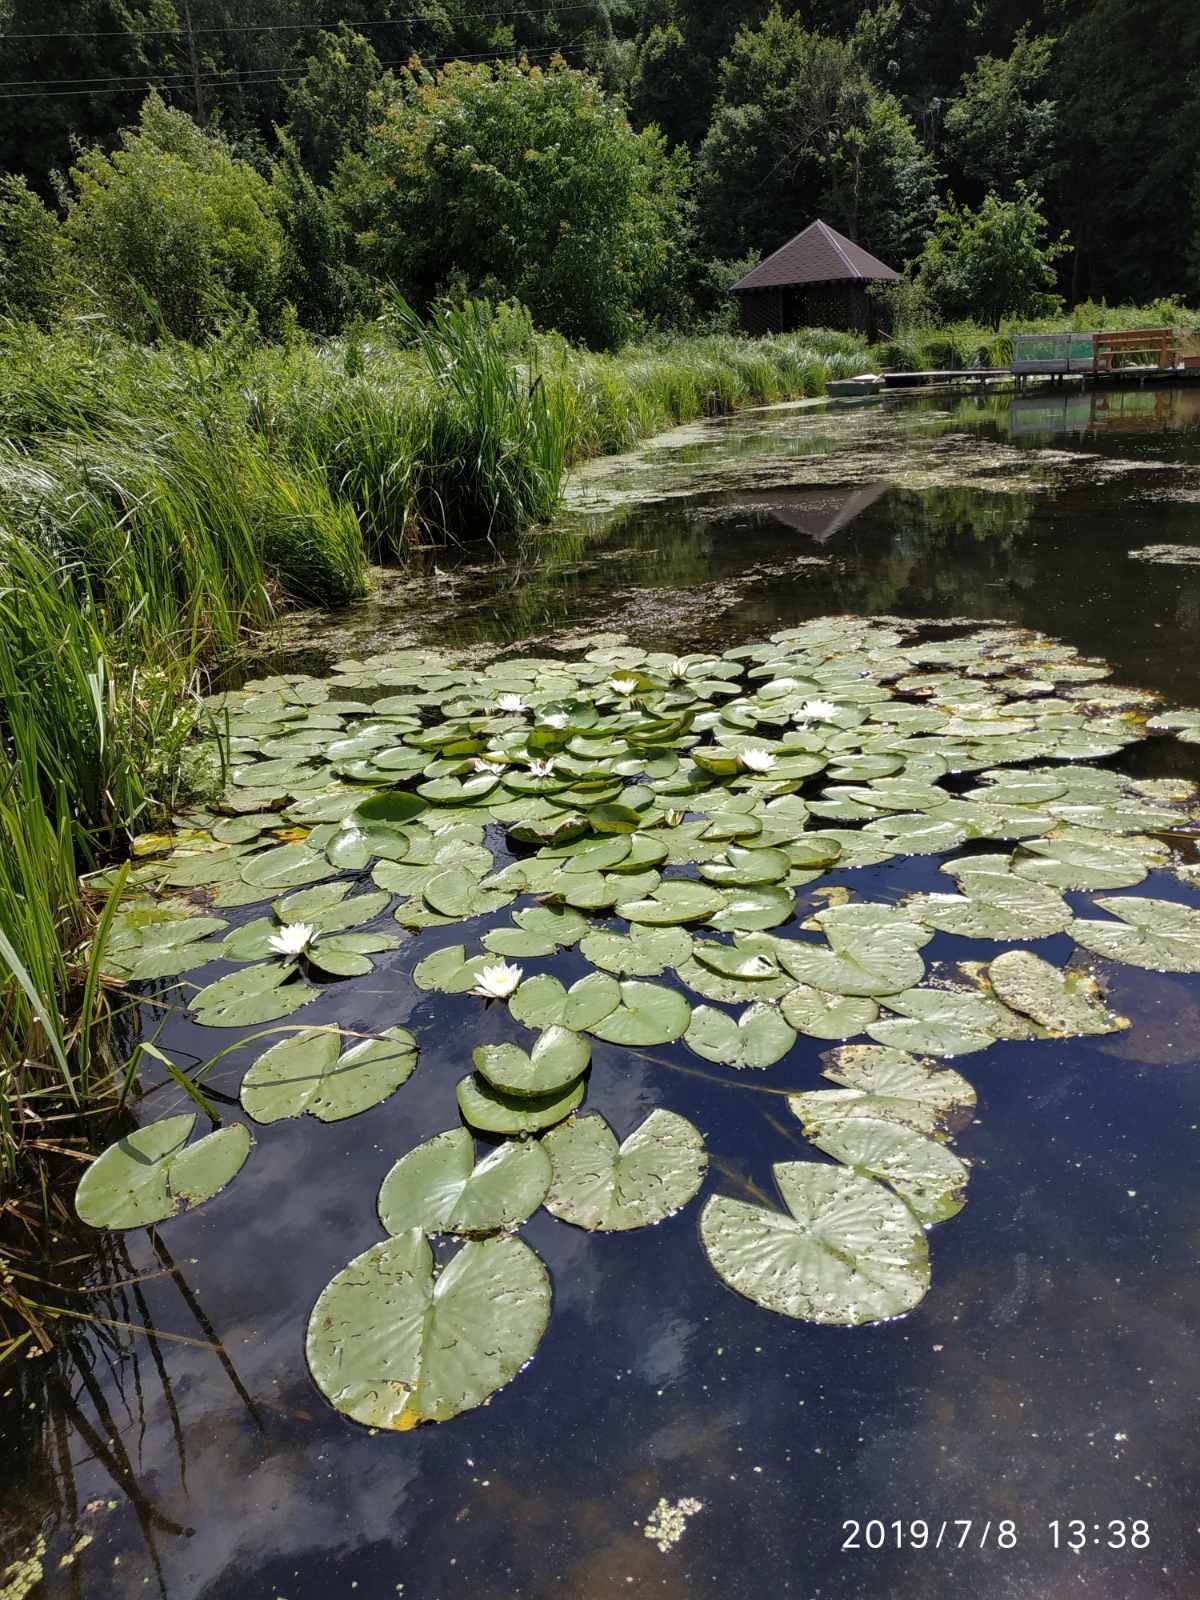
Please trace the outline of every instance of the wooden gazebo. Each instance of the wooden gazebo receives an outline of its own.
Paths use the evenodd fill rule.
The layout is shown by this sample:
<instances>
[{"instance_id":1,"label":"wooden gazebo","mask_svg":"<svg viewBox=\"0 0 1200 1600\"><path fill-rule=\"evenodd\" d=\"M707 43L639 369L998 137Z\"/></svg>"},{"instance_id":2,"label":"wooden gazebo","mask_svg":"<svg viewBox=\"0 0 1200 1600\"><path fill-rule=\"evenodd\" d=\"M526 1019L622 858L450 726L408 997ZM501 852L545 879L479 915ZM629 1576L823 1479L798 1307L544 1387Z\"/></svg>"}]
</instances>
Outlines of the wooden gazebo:
<instances>
[{"instance_id":1,"label":"wooden gazebo","mask_svg":"<svg viewBox=\"0 0 1200 1600\"><path fill-rule=\"evenodd\" d=\"M807 325L857 331L873 338L878 330L878 308L865 291L871 282L896 280L900 274L824 222L818 219L733 285L731 292L739 298L741 330L752 336L788 332Z\"/></svg>"}]
</instances>

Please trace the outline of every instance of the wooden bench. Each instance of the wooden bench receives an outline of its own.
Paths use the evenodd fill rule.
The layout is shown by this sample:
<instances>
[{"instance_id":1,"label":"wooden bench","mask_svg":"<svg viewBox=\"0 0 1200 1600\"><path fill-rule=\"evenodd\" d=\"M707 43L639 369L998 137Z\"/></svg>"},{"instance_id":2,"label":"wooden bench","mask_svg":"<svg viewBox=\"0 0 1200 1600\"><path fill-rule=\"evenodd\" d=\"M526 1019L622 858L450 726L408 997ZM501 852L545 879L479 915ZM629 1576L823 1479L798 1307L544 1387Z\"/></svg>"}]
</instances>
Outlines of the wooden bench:
<instances>
[{"instance_id":1,"label":"wooden bench","mask_svg":"<svg viewBox=\"0 0 1200 1600\"><path fill-rule=\"evenodd\" d=\"M1151 365L1161 368L1175 367L1180 351L1172 328L1160 328L1097 333L1094 337L1094 372L1109 372L1124 365Z\"/></svg>"}]
</instances>

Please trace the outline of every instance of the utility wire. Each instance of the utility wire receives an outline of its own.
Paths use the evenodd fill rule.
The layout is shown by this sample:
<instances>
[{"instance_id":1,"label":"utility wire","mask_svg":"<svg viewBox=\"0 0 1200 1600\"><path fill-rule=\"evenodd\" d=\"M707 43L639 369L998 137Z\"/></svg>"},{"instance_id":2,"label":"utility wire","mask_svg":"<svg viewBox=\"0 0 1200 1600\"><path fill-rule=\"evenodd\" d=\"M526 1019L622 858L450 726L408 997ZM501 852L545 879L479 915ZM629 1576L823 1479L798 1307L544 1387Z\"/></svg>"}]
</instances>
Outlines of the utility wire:
<instances>
[{"instance_id":1,"label":"utility wire","mask_svg":"<svg viewBox=\"0 0 1200 1600\"><path fill-rule=\"evenodd\" d=\"M50 91L38 89L15 93L0 92L0 101L47 100L108 94L135 93L159 87L178 89L192 87L194 80L190 75L172 75L149 72L134 79L118 78L94 81L95 86L90 88ZM381 67L403 66L415 59L428 67L458 61L495 62L517 62L521 59L555 55L572 47L573 41L558 45L500 53L461 54L424 58L415 52L402 60L380 62ZM301 76L307 71L307 66L287 69L253 69L239 74L235 68L223 74L200 78L201 85L257 86ZM57 82L79 82L88 80L51 80ZM14 83L25 83L31 80L13 80Z\"/></svg>"},{"instance_id":2,"label":"utility wire","mask_svg":"<svg viewBox=\"0 0 1200 1600\"><path fill-rule=\"evenodd\" d=\"M186 38L191 34L215 34L219 35L300 31L338 28L345 18L322 21L268 24L254 24L167 29L80 31L10 33L0 30L0 41L7 43L26 40L171 37ZM587 3L576 3L540 8L513 7L472 13L472 20L513 16L543 16L598 9L602 0L587 0ZM427 22L431 20L428 12L403 13L387 19L364 20L348 24L354 31L369 28L385 28L404 22Z\"/></svg>"}]
</instances>

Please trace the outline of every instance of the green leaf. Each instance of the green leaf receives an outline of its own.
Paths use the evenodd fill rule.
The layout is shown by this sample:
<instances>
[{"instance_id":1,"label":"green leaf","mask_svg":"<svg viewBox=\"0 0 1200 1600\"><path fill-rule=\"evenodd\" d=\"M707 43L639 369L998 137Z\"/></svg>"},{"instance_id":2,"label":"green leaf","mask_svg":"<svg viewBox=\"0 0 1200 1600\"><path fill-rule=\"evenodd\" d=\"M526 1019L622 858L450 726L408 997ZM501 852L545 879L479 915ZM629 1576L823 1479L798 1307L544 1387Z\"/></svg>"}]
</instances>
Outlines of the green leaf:
<instances>
[{"instance_id":1,"label":"green leaf","mask_svg":"<svg viewBox=\"0 0 1200 1600\"><path fill-rule=\"evenodd\" d=\"M248 1128L236 1122L207 1135L192 1145L187 1144L195 1123L195 1113L185 1113L142 1126L107 1148L86 1170L75 1192L75 1208L81 1220L95 1228L128 1229L160 1222L196 1206L215 1196L241 1170L253 1143Z\"/></svg>"},{"instance_id":2,"label":"green leaf","mask_svg":"<svg viewBox=\"0 0 1200 1600\"><path fill-rule=\"evenodd\" d=\"M380 1189L378 1207L380 1219L389 1234L400 1235L412 1229L476 1236L505 1231L526 1219L542 1203L550 1183L551 1165L544 1147L536 1141L506 1142L475 1163L474 1138L466 1128L441 1133L408 1153L393 1166Z\"/></svg>"},{"instance_id":3,"label":"green leaf","mask_svg":"<svg viewBox=\"0 0 1200 1600\"><path fill-rule=\"evenodd\" d=\"M799 1033L825 1040L849 1039L864 1031L878 1016L878 1003L872 998L831 994L804 984L797 984L782 997L780 1009L786 1021Z\"/></svg>"},{"instance_id":4,"label":"green leaf","mask_svg":"<svg viewBox=\"0 0 1200 1600\"><path fill-rule=\"evenodd\" d=\"M825 1078L844 1087L837 1090L811 1091L789 1096L789 1107L805 1125L823 1125L836 1116L876 1117L896 1121L918 1132L943 1136L964 1126L974 1113L976 1094L971 1085L955 1071L918 1058L902 1050L875 1045L847 1045L826 1054Z\"/></svg>"},{"instance_id":5,"label":"green leaf","mask_svg":"<svg viewBox=\"0 0 1200 1600\"><path fill-rule=\"evenodd\" d=\"M575 910L563 906L541 905L523 909L513 914L516 927L491 930L481 941L486 949L505 956L529 958L553 955L559 948L577 944L588 930L587 920Z\"/></svg>"},{"instance_id":6,"label":"green leaf","mask_svg":"<svg viewBox=\"0 0 1200 1600\"><path fill-rule=\"evenodd\" d=\"M691 1012L689 1002L675 990L638 980L627 980L619 984L620 1004L587 1026L587 1030L597 1037L611 1043L637 1047L667 1043L682 1036L687 1028Z\"/></svg>"},{"instance_id":7,"label":"green leaf","mask_svg":"<svg viewBox=\"0 0 1200 1600\"><path fill-rule=\"evenodd\" d=\"M1098 898L1094 904L1120 921L1076 919L1070 923L1069 930L1076 943L1103 957L1150 970L1193 973L1200 972L1200 910L1183 904L1142 897Z\"/></svg>"},{"instance_id":8,"label":"green leaf","mask_svg":"<svg viewBox=\"0 0 1200 1600\"><path fill-rule=\"evenodd\" d=\"M650 897L619 903L616 908L617 915L632 923L665 926L681 925L709 919L726 905L726 896L717 890L688 879L671 879L662 882Z\"/></svg>"},{"instance_id":9,"label":"green leaf","mask_svg":"<svg viewBox=\"0 0 1200 1600\"><path fill-rule=\"evenodd\" d=\"M988 977L994 991L1007 1007L1028 1017L1055 1036L1102 1035L1129 1028L1129 1020L1106 1009L1098 983L1086 973L1059 970L1027 950L1005 951L988 965Z\"/></svg>"},{"instance_id":10,"label":"green leaf","mask_svg":"<svg viewBox=\"0 0 1200 1600\"><path fill-rule=\"evenodd\" d=\"M1148 874L1148 862L1141 852L1123 847L1113 840L1093 834L1089 829L1052 838L1029 840L1022 845L1012 869L1015 873L1030 880L1064 889L1124 888L1139 884Z\"/></svg>"},{"instance_id":11,"label":"green leaf","mask_svg":"<svg viewBox=\"0 0 1200 1600\"><path fill-rule=\"evenodd\" d=\"M776 1006L762 1002L750 1005L737 1020L711 1007L699 1005L692 1013L685 1040L689 1047L704 1059L739 1068L767 1068L783 1058L795 1044L797 1035Z\"/></svg>"},{"instance_id":12,"label":"green leaf","mask_svg":"<svg viewBox=\"0 0 1200 1600\"><path fill-rule=\"evenodd\" d=\"M699 869L701 877L721 887L743 887L774 884L785 880L792 864L787 853L782 850L769 848L750 849L732 846L726 851L723 861L701 863Z\"/></svg>"},{"instance_id":13,"label":"green leaf","mask_svg":"<svg viewBox=\"0 0 1200 1600\"><path fill-rule=\"evenodd\" d=\"M925 1224L941 1222L957 1214L965 1203L969 1168L943 1145L892 1120L853 1116L832 1119L827 1127L806 1128L806 1136L819 1149L855 1171L887 1183Z\"/></svg>"},{"instance_id":14,"label":"green leaf","mask_svg":"<svg viewBox=\"0 0 1200 1600\"><path fill-rule=\"evenodd\" d=\"M423 1422L443 1421L479 1405L511 1380L534 1355L548 1320L551 1300L550 1282L540 1260L522 1241L509 1237L466 1243L438 1274L424 1233L414 1229L371 1247L340 1272L320 1295L309 1321L305 1353L315 1382L337 1410L366 1426L404 1431Z\"/></svg>"},{"instance_id":15,"label":"green leaf","mask_svg":"<svg viewBox=\"0 0 1200 1600\"><path fill-rule=\"evenodd\" d=\"M726 894L723 908L708 918L710 925L719 931L734 932L764 930L778 926L791 918L794 908L794 898L791 888L778 885L766 885L754 888L731 889Z\"/></svg>"},{"instance_id":16,"label":"green leaf","mask_svg":"<svg viewBox=\"0 0 1200 1600\"><path fill-rule=\"evenodd\" d=\"M295 887L331 876L333 869L323 857L315 854L302 844L285 844L249 858L241 868L240 878L248 886L261 889L266 893L281 888Z\"/></svg>"},{"instance_id":17,"label":"green leaf","mask_svg":"<svg viewBox=\"0 0 1200 1600\"><path fill-rule=\"evenodd\" d=\"M513 994L509 1003L510 1013L518 1021L532 1028L544 1029L559 1026L578 1032L590 1030L620 1004L622 990L616 980L603 973L592 973L577 982L568 990L553 976L542 974L526 979Z\"/></svg>"},{"instance_id":18,"label":"green leaf","mask_svg":"<svg viewBox=\"0 0 1200 1600\"><path fill-rule=\"evenodd\" d=\"M473 1059L478 1073L495 1089L518 1099L545 1097L561 1092L575 1083L589 1067L592 1046L580 1034L559 1026L550 1026L537 1040L529 1053L512 1043L481 1045L474 1050Z\"/></svg>"},{"instance_id":19,"label":"green leaf","mask_svg":"<svg viewBox=\"0 0 1200 1600\"><path fill-rule=\"evenodd\" d=\"M599 930L589 932L580 943L580 953L595 966L623 976L656 977L669 968L677 968L689 958L692 947L691 936L681 928L633 925L628 935Z\"/></svg>"},{"instance_id":20,"label":"green leaf","mask_svg":"<svg viewBox=\"0 0 1200 1600\"><path fill-rule=\"evenodd\" d=\"M582 1102L585 1091L584 1077L580 1077L569 1087L557 1093L537 1098L510 1096L495 1088L476 1073L460 1079L457 1089L457 1099L461 1115L467 1124L483 1133L506 1135L534 1134L552 1126L564 1119Z\"/></svg>"},{"instance_id":21,"label":"green leaf","mask_svg":"<svg viewBox=\"0 0 1200 1600\"><path fill-rule=\"evenodd\" d=\"M774 1165L773 1172L788 1212L773 1211L725 1196L711 1197L700 1216L701 1237L711 1265L727 1286L768 1309L790 1317L821 1323L852 1326L902 1315L919 1303L929 1288L930 1270L924 1231L907 1206L877 1182L839 1167L796 1161Z\"/></svg>"},{"instance_id":22,"label":"green leaf","mask_svg":"<svg viewBox=\"0 0 1200 1600\"><path fill-rule=\"evenodd\" d=\"M620 1146L605 1120L596 1114L573 1118L548 1134L542 1143L552 1162L553 1175L546 1208L562 1220L589 1231L622 1231L656 1224L679 1211L699 1191L708 1166L702 1137L689 1121L669 1111L655 1110Z\"/></svg>"},{"instance_id":23,"label":"green leaf","mask_svg":"<svg viewBox=\"0 0 1200 1600\"><path fill-rule=\"evenodd\" d=\"M205 1026L227 1027L255 1025L276 1020L290 1014L317 997L319 991L297 979L293 966L275 961L244 968L227 975L198 992L191 1001L196 1021Z\"/></svg>"},{"instance_id":24,"label":"green leaf","mask_svg":"<svg viewBox=\"0 0 1200 1600\"><path fill-rule=\"evenodd\" d=\"M397 790L391 790L384 793L372 795L361 801L355 809L354 816L361 823L381 823L402 825L427 811L426 803L417 795Z\"/></svg>"},{"instance_id":25,"label":"green leaf","mask_svg":"<svg viewBox=\"0 0 1200 1600\"><path fill-rule=\"evenodd\" d=\"M245 1111L261 1124L308 1114L324 1122L340 1121L381 1104L412 1075L417 1059L417 1042L406 1029L389 1028L381 1038L361 1040L339 1055L341 1036L337 1029L315 1028L296 1032L267 1049L249 1068L242 1082L241 1099Z\"/></svg>"}]
</instances>

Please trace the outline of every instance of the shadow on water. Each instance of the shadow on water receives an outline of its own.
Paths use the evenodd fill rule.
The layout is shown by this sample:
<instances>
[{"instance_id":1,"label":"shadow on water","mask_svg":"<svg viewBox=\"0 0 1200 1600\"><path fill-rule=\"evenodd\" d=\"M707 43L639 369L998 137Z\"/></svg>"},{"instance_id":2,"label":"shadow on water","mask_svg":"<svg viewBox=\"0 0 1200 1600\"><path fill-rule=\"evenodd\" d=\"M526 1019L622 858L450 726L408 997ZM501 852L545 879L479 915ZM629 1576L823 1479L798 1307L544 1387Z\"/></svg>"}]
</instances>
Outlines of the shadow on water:
<instances>
[{"instance_id":1,"label":"shadow on water","mask_svg":"<svg viewBox=\"0 0 1200 1600\"><path fill-rule=\"evenodd\" d=\"M453 1092L471 1046L521 1032L497 1009L416 990L402 948L366 979L326 991L310 1018L368 1030L403 1023L420 1039L421 1065L402 1093L364 1116L322 1127L305 1118L266 1129L237 1184L163 1230L106 1241L80 1279L93 1323L75 1324L50 1355L4 1368L0 1567L46 1537L44 1594L94 1600L156 1593L170 1600L499 1600L655 1594L740 1600L947 1600L968 1586L978 1600L1194 1600L1200 1581L1195 1509L1200 1220L1200 980L1113 968L1110 998L1134 1026L1114 1039L996 1046L959 1064L979 1089L980 1115L955 1146L975 1163L970 1205L935 1241L933 1291L907 1319L851 1332L774 1318L723 1289L703 1260L693 1207L648 1232L589 1237L539 1212L526 1231L554 1280L555 1313L532 1367L479 1411L409 1435L373 1435L339 1418L310 1385L303 1359L303 1326L316 1295L348 1259L381 1237L373 1195L396 1156L458 1120ZM1146 391L1085 418L1079 396L931 396L862 409L773 412L696 430L646 453L664 499L573 511L559 527L527 537L503 567L460 565L397 580L350 618L304 619L272 660L307 667L420 639L448 648L573 645L615 630L656 648L726 647L828 611L1015 620L1112 661L1116 679L1200 704L1200 570L1130 560L1145 543L1199 545L1200 396ZM597 1043L587 1102L623 1136L658 1104L684 1112L703 1131L714 1161L709 1190L771 1192L770 1163L809 1151L779 1092L818 1083L820 1044L804 1038L771 1074L742 1076L706 1066L679 1044L636 1053ZM928 858L829 877L879 899L945 884ZM660 1495L703 1502L677 1547L662 1554L641 1529ZM182 1063L212 1054L212 1032L177 1018L161 1040ZM938 1549L895 1549L894 1520L955 1524ZM205 1084L234 1095L250 1051L224 1060ZM938 938L928 957L987 958L994 948ZM611 464L590 477L594 498L643 471ZM1085 1524L1079 1553L1054 1546L1054 1519ZM484 921L426 937L420 949L477 938ZM151 1100L155 1116L184 1108L170 1085ZM1128 1547L1133 1518L1149 1523L1149 1549ZM1061 935L1037 947L1060 964L1072 948ZM574 979L587 965L567 951L552 969ZM1156 873L1140 893L1172 895L1173 880ZM59 1241L64 1256L95 1248L92 1236ZM884 1548L867 1549L867 1521L883 1527Z\"/></svg>"}]
</instances>

